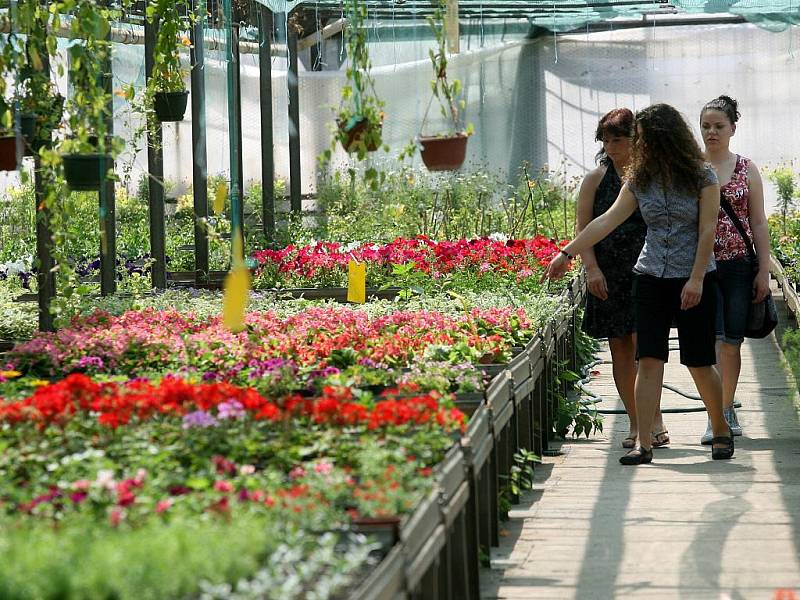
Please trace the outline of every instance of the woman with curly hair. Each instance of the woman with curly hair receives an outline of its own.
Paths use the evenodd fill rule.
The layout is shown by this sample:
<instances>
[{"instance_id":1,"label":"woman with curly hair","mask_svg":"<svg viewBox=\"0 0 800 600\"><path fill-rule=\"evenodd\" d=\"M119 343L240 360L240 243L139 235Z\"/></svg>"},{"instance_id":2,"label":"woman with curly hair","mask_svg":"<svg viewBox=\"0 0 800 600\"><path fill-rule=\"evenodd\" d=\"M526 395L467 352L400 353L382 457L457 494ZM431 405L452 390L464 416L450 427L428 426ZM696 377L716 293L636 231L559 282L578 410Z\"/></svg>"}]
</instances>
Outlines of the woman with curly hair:
<instances>
[{"instance_id":1,"label":"woman with curly hair","mask_svg":"<svg viewBox=\"0 0 800 600\"><path fill-rule=\"evenodd\" d=\"M624 448L629 449L635 446L638 435L634 393L636 373L636 340L634 314L631 296L634 266L644 243L647 228L638 209L603 240L581 253L589 292L582 324L583 331L592 337L607 338L612 358L612 372L616 388L629 418L629 432L622 442ZM577 233L583 230L591 220L601 215L610 208L622 188L622 178L631 158L634 127L634 115L628 108L616 108L603 115L597 125L595 140L603 143L596 157L599 165L587 174L580 187L577 205ZM669 437L659 410L655 419L653 447L669 444Z\"/></svg>"},{"instance_id":2,"label":"woman with curly hair","mask_svg":"<svg viewBox=\"0 0 800 600\"><path fill-rule=\"evenodd\" d=\"M748 239L744 240L736 225L723 207L719 212L714 250L719 282L717 313L718 363L722 376L723 412L734 436L743 435L733 404L741 367L741 345L744 339L749 303L763 301L769 294L769 263L770 249L769 234L764 206L763 186L758 167L749 159L731 152L729 145L740 115L737 102L728 96L722 95L706 103L701 111L700 120L701 132L705 146L705 158L713 166L721 184L722 195L736 216ZM714 436L710 423L700 442L708 445ZM758 268L755 276L749 248L754 247Z\"/></svg>"},{"instance_id":3,"label":"woman with curly hair","mask_svg":"<svg viewBox=\"0 0 800 600\"><path fill-rule=\"evenodd\" d=\"M687 366L708 412L713 432L712 459L730 459L734 452L733 438L722 412L722 385L715 363L717 280L712 252L719 209L719 185L713 168L706 163L687 123L676 109L666 104L655 104L638 112L635 117L635 134L632 158L620 194L608 211L595 219L550 262L542 278L557 279L565 274L573 257L600 241L633 214L638 207L648 228L644 245L634 268L634 307L637 326L637 351L639 362L634 392L637 413L639 437L636 447L619 459L625 466L652 462L652 442L649 434L660 402L664 368L669 356L669 333L673 320L677 321L681 363Z\"/></svg>"}]
</instances>

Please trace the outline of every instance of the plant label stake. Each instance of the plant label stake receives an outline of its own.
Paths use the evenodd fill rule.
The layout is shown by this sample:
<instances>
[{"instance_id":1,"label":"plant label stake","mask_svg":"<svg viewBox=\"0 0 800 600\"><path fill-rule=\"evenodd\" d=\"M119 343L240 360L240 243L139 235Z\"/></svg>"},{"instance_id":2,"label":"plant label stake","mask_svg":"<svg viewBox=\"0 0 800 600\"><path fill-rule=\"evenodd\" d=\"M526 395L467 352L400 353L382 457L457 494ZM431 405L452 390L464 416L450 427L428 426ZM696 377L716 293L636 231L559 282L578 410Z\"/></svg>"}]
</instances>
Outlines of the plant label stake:
<instances>
[{"instance_id":1,"label":"plant label stake","mask_svg":"<svg viewBox=\"0 0 800 600\"><path fill-rule=\"evenodd\" d=\"M366 265L358 262L354 260L350 260L348 266L348 284L347 301L362 304L366 302Z\"/></svg>"},{"instance_id":2,"label":"plant label stake","mask_svg":"<svg viewBox=\"0 0 800 600\"><path fill-rule=\"evenodd\" d=\"M242 331L245 327L244 319L247 306L249 302L249 295L251 284L249 270L244 262L243 251L243 244L241 230L237 228L234 234L232 243L233 263L230 271L226 277L224 284L223 311L223 322L226 327L233 332Z\"/></svg>"}]
</instances>

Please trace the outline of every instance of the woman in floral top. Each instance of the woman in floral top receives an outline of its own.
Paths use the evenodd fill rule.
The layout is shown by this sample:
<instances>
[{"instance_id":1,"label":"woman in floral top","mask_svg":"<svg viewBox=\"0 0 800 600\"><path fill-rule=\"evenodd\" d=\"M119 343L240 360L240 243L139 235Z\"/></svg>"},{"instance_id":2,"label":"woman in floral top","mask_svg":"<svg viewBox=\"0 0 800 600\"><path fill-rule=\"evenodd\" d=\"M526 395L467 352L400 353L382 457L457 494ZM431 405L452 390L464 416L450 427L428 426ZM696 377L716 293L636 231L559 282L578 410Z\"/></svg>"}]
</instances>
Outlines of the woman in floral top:
<instances>
[{"instance_id":1,"label":"woman in floral top","mask_svg":"<svg viewBox=\"0 0 800 600\"><path fill-rule=\"evenodd\" d=\"M636 131L632 158L621 192L610 209L594 220L550 262L543 277L558 278L565 274L574 255L582 252L605 237L639 208L648 228L644 245L634 268L634 306L637 328L637 351L639 362L635 390L639 437L637 446L619 459L623 465L637 465L651 462L653 458L651 435L653 420L660 402L664 367L669 358L669 333L673 320L677 321L681 363L688 367L711 420L714 436L712 440L712 459L730 459L734 452L734 441L722 412L722 393L720 377L715 368L716 274L713 256L714 237L719 209L719 187L714 169L706 163L687 123L676 109L666 104L655 104L638 112L635 117Z\"/></svg>"},{"instance_id":2,"label":"woman in floral top","mask_svg":"<svg viewBox=\"0 0 800 600\"><path fill-rule=\"evenodd\" d=\"M758 262L758 273L753 277L754 269L744 240L729 216L722 208L719 213L714 250L719 280L718 306L717 310L718 364L721 371L723 391L723 413L734 435L742 435L742 430L733 406L741 365L740 347L743 342L749 303L762 301L769 293L769 237L764 205L762 180L756 165L749 159L734 153L729 148L730 139L735 133L739 114L736 100L723 95L705 104L701 112L700 123L705 149L705 158L714 168L721 184L721 192L733 209L755 249ZM701 438L701 444L711 443L713 435L710 424Z\"/></svg>"}]
</instances>

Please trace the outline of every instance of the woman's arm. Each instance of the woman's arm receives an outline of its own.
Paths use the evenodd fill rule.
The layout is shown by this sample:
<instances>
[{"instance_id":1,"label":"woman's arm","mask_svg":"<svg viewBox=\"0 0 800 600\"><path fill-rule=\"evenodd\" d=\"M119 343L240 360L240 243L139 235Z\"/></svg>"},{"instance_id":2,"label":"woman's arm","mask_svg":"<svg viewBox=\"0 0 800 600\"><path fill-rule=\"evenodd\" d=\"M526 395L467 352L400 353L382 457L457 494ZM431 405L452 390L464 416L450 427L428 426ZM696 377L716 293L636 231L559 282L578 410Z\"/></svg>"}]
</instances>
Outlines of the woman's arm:
<instances>
[{"instance_id":1,"label":"woman's arm","mask_svg":"<svg viewBox=\"0 0 800 600\"><path fill-rule=\"evenodd\" d=\"M604 238L634 212L638 202L626 183L622 188L617 198L610 208L602 215L593 220L578 234L576 238L564 247L563 251L572 256L582 253ZM570 261L563 253L559 253L550 263L542 276L541 281L547 278L552 279L558 279L566 273Z\"/></svg>"},{"instance_id":2,"label":"woman's arm","mask_svg":"<svg viewBox=\"0 0 800 600\"><path fill-rule=\"evenodd\" d=\"M579 192L577 206L577 223L576 234L580 234L593 218L594 208L594 202L597 190L607 168L614 168L601 166L587 174L582 183ZM590 293L604 301L608 296L605 277L597 262L593 246L581 252L581 258L586 270L587 287Z\"/></svg>"},{"instance_id":3,"label":"woman's arm","mask_svg":"<svg viewBox=\"0 0 800 600\"><path fill-rule=\"evenodd\" d=\"M763 185L759 170L751 160L748 172L749 178L749 218L759 269L753 285L753 302L761 302L770 292L769 280L770 246L768 226L764 206Z\"/></svg>"},{"instance_id":4,"label":"woman's arm","mask_svg":"<svg viewBox=\"0 0 800 600\"><path fill-rule=\"evenodd\" d=\"M716 230L720 206L720 187L716 183L702 188L699 201L698 220L698 240L694 263L689 279L683 288L681 295L681 308L685 310L696 306L700 301L703 291L703 282L709 260L713 251Z\"/></svg>"}]
</instances>

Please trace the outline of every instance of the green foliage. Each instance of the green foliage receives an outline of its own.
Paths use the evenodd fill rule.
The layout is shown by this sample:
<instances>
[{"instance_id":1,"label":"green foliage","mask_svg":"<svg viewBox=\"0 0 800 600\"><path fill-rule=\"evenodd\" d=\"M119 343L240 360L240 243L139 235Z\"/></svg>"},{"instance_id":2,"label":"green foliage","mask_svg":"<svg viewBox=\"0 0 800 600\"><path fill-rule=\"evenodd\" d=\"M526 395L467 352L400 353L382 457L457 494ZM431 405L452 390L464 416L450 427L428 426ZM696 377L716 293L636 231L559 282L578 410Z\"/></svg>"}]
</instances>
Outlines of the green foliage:
<instances>
[{"instance_id":1,"label":"green foliage","mask_svg":"<svg viewBox=\"0 0 800 600\"><path fill-rule=\"evenodd\" d=\"M185 90L184 77L185 73L181 66L180 53L180 48L190 45L188 37L182 35L187 26L180 14L181 10L189 12L189 4L183 1L165 0L150 0L147 6L146 13L148 21L152 23L157 19L159 29L153 52L153 68L152 75L148 84L148 90L155 92L179 92Z\"/></svg>"},{"instance_id":2,"label":"green foliage","mask_svg":"<svg viewBox=\"0 0 800 600\"><path fill-rule=\"evenodd\" d=\"M124 145L121 138L109 136L108 121L112 96L105 86L106 64L111 58L112 44L107 38L111 29L111 22L119 17L120 11L110 8L97 0L63 0L59 8L71 14L70 29L70 40L67 46L69 58L69 76L73 92L67 102L68 125L72 136L58 144L61 154L109 153L113 155L120 151Z\"/></svg>"},{"instance_id":3,"label":"green foliage","mask_svg":"<svg viewBox=\"0 0 800 600\"><path fill-rule=\"evenodd\" d=\"M792 167L788 165L784 165L768 171L767 172L767 178L776 186L781 210L783 230L783 235L787 235L786 228L786 220L788 214L794 206L797 196L797 190L794 171Z\"/></svg>"},{"instance_id":4,"label":"green foliage","mask_svg":"<svg viewBox=\"0 0 800 600\"><path fill-rule=\"evenodd\" d=\"M345 242L360 241L388 242L398 237L427 236L434 239L452 239L482 237L496 232L515 238L527 238L539 235L561 239L572 237L575 219L575 186L562 181L556 173L544 170L530 183L522 176L516 185L507 185L502 174L490 174L485 172L459 173L444 176L405 168L398 171L388 172L384 181L375 189L364 183L336 174L318 187L319 210L324 214L316 225L297 230L292 241L301 242L316 239L327 239Z\"/></svg>"},{"instance_id":5,"label":"green foliage","mask_svg":"<svg viewBox=\"0 0 800 600\"><path fill-rule=\"evenodd\" d=\"M57 528L45 522L11 525L7 523L0 525L0 550L4 558L0 563L0 597L11 600L46 599L73 600L95 598L140 599L183 598L196 594L201 579L216 583L233 582L255 571L263 558L277 541L270 532L269 519L262 514L257 517L241 516L231 523L195 517L177 518L167 522L154 520L139 528L118 530L96 526L96 516L89 514L83 522L76 520Z\"/></svg>"},{"instance_id":6,"label":"green foliage","mask_svg":"<svg viewBox=\"0 0 800 600\"><path fill-rule=\"evenodd\" d=\"M795 328L791 329L787 329L783 335L782 342L783 351L796 382L800 382L800 329Z\"/></svg>"},{"instance_id":7,"label":"green foliage","mask_svg":"<svg viewBox=\"0 0 800 600\"><path fill-rule=\"evenodd\" d=\"M432 15L426 18L434 36L436 43L436 49L428 49L434 76L430 83L431 89L440 106L442 116L452 124L452 131L445 132L451 134L466 132L468 136L474 131L471 124L464 128L461 117L461 112L465 107L465 101L461 98L462 92L462 85L460 80L456 79L448 81L447 68L448 64L446 51L447 35L445 19L446 9L446 0L438 0Z\"/></svg>"},{"instance_id":8,"label":"green foliage","mask_svg":"<svg viewBox=\"0 0 800 600\"><path fill-rule=\"evenodd\" d=\"M347 0L345 8L347 19L347 26L344 33L346 49L349 62L346 74L348 82L341 89L341 101L336 117L336 126L332 131L331 146L318 157L321 170L326 171L338 142L350 155L355 155L358 161L364 161L370 153L378 149L383 145L382 130L385 103L377 97L374 86L374 79L371 73L372 63L368 53L366 21L367 17L367 8L365 0ZM383 173L370 166L365 170L363 175L366 183L374 189L383 178ZM355 178L355 169L349 169L351 178Z\"/></svg>"}]
</instances>

